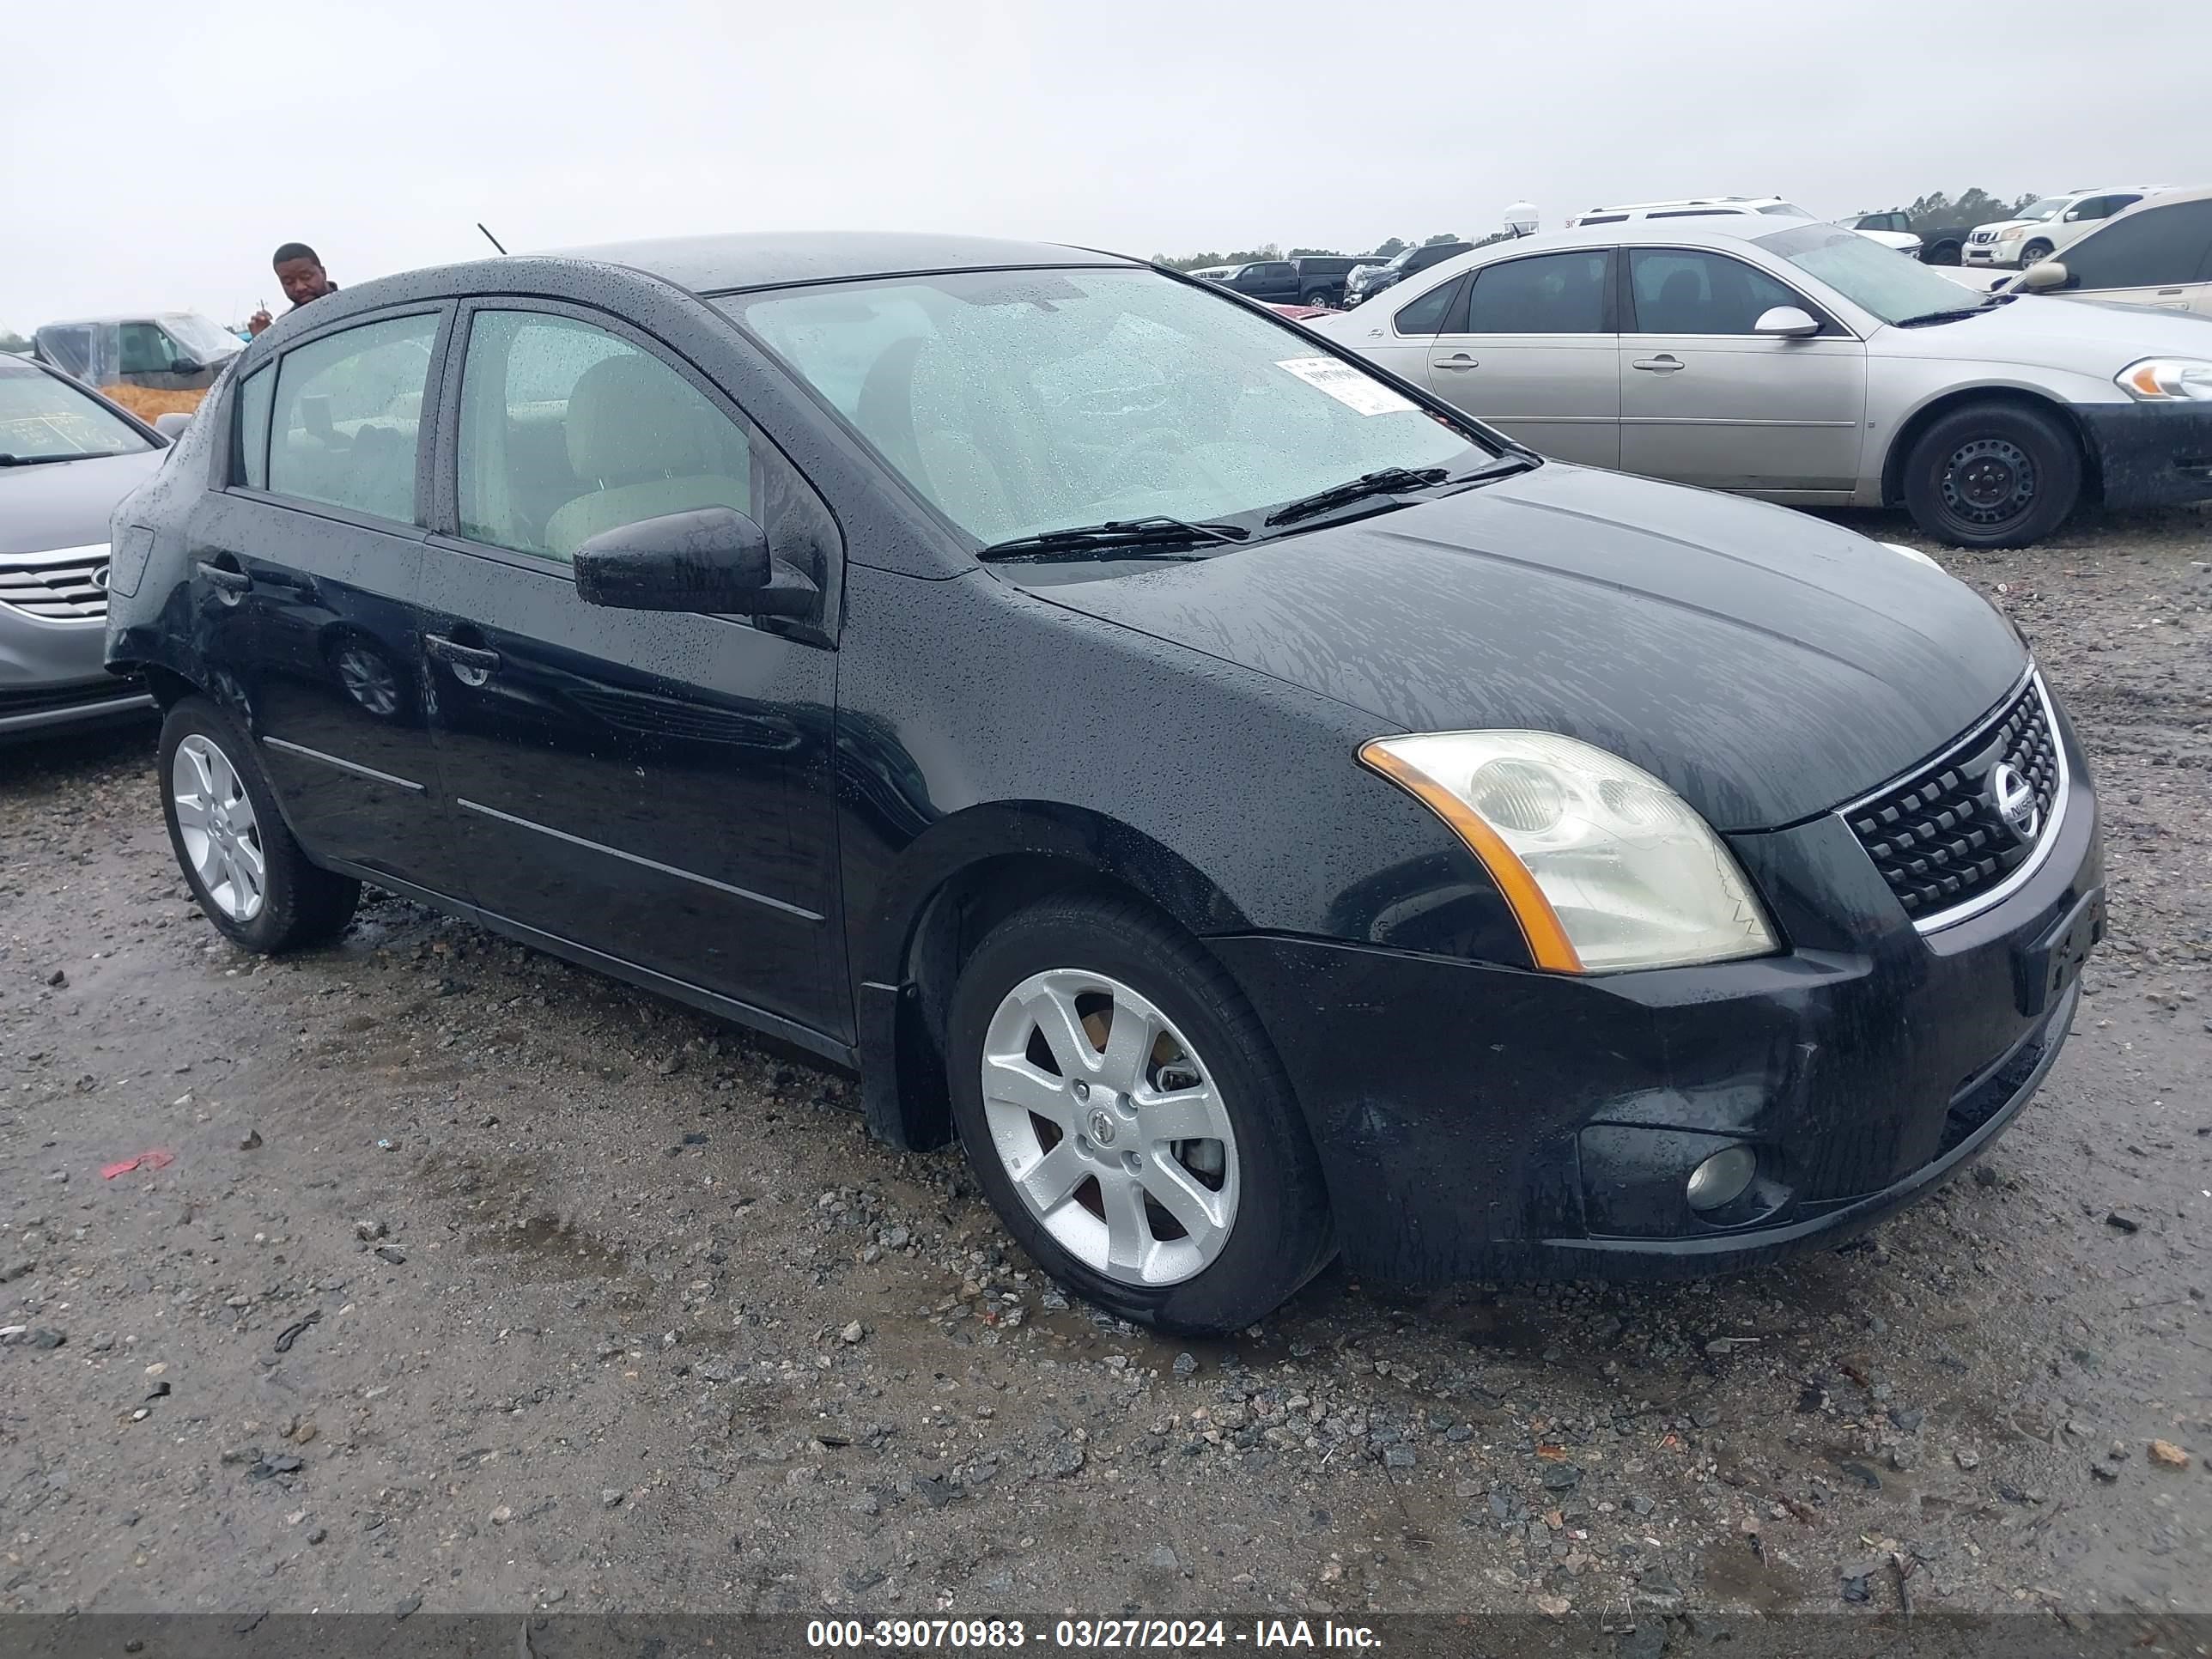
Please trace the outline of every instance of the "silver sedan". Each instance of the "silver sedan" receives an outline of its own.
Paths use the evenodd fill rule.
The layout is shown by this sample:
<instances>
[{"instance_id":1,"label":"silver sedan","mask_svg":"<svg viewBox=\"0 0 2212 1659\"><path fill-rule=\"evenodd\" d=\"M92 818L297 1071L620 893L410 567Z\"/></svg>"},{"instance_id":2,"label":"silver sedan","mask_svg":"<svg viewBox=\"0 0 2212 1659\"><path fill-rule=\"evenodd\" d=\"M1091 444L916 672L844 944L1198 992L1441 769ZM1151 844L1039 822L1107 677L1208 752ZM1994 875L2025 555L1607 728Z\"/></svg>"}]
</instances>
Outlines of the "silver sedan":
<instances>
[{"instance_id":1,"label":"silver sedan","mask_svg":"<svg viewBox=\"0 0 2212 1659\"><path fill-rule=\"evenodd\" d=\"M1374 304L1307 325L1552 457L1802 506L1905 507L1927 534L1958 546L2020 546L2045 538L2086 498L2121 507L2212 499L2212 325L2204 319L2016 295L1984 296L1847 230L1808 219L1631 221L1495 244L1409 279Z\"/></svg>"}]
</instances>

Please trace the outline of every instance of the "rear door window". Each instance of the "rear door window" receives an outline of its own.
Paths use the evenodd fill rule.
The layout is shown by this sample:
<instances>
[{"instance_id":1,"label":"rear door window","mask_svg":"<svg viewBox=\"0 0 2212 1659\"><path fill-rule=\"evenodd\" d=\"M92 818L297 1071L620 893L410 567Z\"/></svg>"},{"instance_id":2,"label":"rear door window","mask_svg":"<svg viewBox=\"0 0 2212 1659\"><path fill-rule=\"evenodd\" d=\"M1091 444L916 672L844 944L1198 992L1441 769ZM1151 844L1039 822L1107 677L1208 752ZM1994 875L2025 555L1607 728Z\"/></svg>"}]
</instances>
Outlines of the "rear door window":
<instances>
[{"instance_id":1,"label":"rear door window","mask_svg":"<svg viewBox=\"0 0 2212 1659\"><path fill-rule=\"evenodd\" d=\"M1771 307L1790 307L1809 310L1802 296L1776 279L1737 259L1701 251L1677 249L1634 249L1630 251L1630 284L1635 312L1634 331L1647 334L1751 335L1758 318Z\"/></svg>"},{"instance_id":2,"label":"rear door window","mask_svg":"<svg viewBox=\"0 0 2212 1659\"><path fill-rule=\"evenodd\" d=\"M2212 198L2153 207L2117 221L2087 236L2059 256L2069 276L2069 288L2091 290L2183 285L2212 276Z\"/></svg>"},{"instance_id":3,"label":"rear door window","mask_svg":"<svg viewBox=\"0 0 2212 1659\"><path fill-rule=\"evenodd\" d=\"M1605 306L1608 251L1597 249L1559 252L1505 261L1475 271L1463 312L1448 332L1481 334L1588 334L1606 332Z\"/></svg>"},{"instance_id":4,"label":"rear door window","mask_svg":"<svg viewBox=\"0 0 2212 1659\"><path fill-rule=\"evenodd\" d=\"M424 393L441 317L434 313L370 321L309 342L287 352L277 365L266 485L273 492L401 523L415 523L416 460Z\"/></svg>"}]
</instances>

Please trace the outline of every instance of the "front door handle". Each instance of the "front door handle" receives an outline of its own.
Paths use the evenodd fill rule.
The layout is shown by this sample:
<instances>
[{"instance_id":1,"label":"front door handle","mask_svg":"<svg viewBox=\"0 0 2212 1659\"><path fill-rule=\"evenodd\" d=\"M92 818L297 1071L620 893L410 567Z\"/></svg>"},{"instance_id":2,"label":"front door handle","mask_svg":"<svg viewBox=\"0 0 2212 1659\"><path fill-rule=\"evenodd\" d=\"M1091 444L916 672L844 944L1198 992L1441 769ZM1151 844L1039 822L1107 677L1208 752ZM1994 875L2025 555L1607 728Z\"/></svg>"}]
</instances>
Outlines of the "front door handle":
<instances>
[{"instance_id":1,"label":"front door handle","mask_svg":"<svg viewBox=\"0 0 2212 1659\"><path fill-rule=\"evenodd\" d=\"M489 649L469 647L443 636L423 635L423 646L431 657L446 664L459 683L472 688L483 686L501 664L500 653Z\"/></svg>"},{"instance_id":2,"label":"front door handle","mask_svg":"<svg viewBox=\"0 0 2212 1659\"><path fill-rule=\"evenodd\" d=\"M1662 354L1656 357L1633 361L1632 368L1649 372L1670 373L1677 371L1685 367L1681 361L1669 354Z\"/></svg>"},{"instance_id":3,"label":"front door handle","mask_svg":"<svg viewBox=\"0 0 2212 1659\"><path fill-rule=\"evenodd\" d=\"M1432 366L1439 369L1461 372L1474 369L1479 367L1479 362L1462 352L1448 358L1435 360Z\"/></svg>"},{"instance_id":4,"label":"front door handle","mask_svg":"<svg viewBox=\"0 0 2212 1659\"><path fill-rule=\"evenodd\" d=\"M202 560L196 564L198 574L227 599L234 600L245 595L252 586L252 578L247 573Z\"/></svg>"}]
</instances>

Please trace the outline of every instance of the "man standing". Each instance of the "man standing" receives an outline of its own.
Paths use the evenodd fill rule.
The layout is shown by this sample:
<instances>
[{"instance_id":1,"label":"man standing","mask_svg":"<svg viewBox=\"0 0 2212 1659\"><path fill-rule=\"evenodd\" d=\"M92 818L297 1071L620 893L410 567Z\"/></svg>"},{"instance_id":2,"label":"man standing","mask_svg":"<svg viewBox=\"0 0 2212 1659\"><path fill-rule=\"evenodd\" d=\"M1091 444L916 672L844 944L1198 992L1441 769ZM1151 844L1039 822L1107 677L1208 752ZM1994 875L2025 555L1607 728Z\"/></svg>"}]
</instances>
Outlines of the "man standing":
<instances>
[{"instance_id":1,"label":"man standing","mask_svg":"<svg viewBox=\"0 0 2212 1659\"><path fill-rule=\"evenodd\" d=\"M294 310L337 289L313 249L301 242L288 242L276 250L272 259L274 271ZM272 325L271 314L265 308L257 311L246 324L250 333L257 337Z\"/></svg>"}]
</instances>

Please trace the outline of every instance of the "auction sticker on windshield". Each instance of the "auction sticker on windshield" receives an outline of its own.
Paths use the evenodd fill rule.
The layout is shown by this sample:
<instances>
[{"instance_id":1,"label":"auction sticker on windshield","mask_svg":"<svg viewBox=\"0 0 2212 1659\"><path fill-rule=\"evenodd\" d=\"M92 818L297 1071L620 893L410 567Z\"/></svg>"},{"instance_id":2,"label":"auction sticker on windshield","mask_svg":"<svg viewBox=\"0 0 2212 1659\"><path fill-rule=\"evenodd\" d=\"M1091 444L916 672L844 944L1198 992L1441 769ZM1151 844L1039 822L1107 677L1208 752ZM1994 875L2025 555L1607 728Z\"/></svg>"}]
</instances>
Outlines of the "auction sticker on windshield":
<instances>
[{"instance_id":1,"label":"auction sticker on windshield","mask_svg":"<svg viewBox=\"0 0 2212 1659\"><path fill-rule=\"evenodd\" d=\"M1416 404L1348 364L1328 356L1279 361L1275 366L1310 384L1361 414L1368 416L1414 410Z\"/></svg>"}]
</instances>

